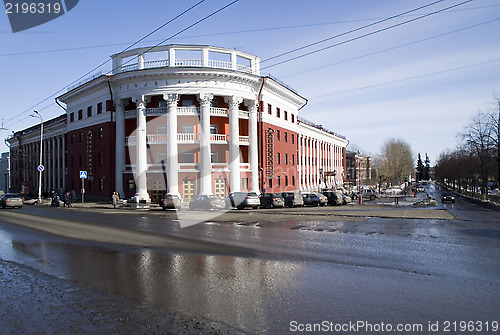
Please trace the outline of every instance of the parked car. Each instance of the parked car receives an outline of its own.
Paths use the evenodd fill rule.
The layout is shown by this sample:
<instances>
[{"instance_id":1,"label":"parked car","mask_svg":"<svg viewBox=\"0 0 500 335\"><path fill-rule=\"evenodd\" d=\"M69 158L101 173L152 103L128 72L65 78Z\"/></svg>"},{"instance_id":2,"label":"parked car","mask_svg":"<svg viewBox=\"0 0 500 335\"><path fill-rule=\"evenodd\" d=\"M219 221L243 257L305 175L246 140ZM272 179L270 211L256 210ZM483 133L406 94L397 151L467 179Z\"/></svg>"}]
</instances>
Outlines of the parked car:
<instances>
[{"instance_id":1,"label":"parked car","mask_svg":"<svg viewBox=\"0 0 500 335\"><path fill-rule=\"evenodd\" d=\"M305 193L302 193L303 198L304 206L311 206L316 207L320 204L321 200L320 195L315 193L309 192Z\"/></svg>"},{"instance_id":2,"label":"parked car","mask_svg":"<svg viewBox=\"0 0 500 335\"><path fill-rule=\"evenodd\" d=\"M164 196L160 201L160 206L161 206L163 210L170 209L174 209L181 210L182 202L182 200L178 195L166 193Z\"/></svg>"},{"instance_id":3,"label":"parked car","mask_svg":"<svg viewBox=\"0 0 500 335\"><path fill-rule=\"evenodd\" d=\"M346 195L343 193L342 192L343 201L343 205L345 205L352 202L352 200L350 196Z\"/></svg>"},{"instance_id":4,"label":"parked car","mask_svg":"<svg viewBox=\"0 0 500 335\"><path fill-rule=\"evenodd\" d=\"M267 208L280 207L284 207L285 203L284 199L281 194L275 193L263 193L258 197L260 197L260 201L261 207Z\"/></svg>"},{"instance_id":5,"label":"parked car","mask_svg":"<svg viewBox=\"0 0 500 335\"><path fill-rule=\"evenodd\" d=\"M327 197L329 206L330 205L342 205L344 200L344 199L341 192L339 191L326 191L322 193L324 194L323 195Z\"/></svg>"},{"instance_id":6,"label":"parked car","mask_svg":"<svg viewBox=\"0 0 500 335\"><path fill-rule=\"evenodd\" d=\"M225 199L225 204L226 208L230 208L235 207L238 209L243 209L246 207L251 207L256 210L260 205L260 200L258 195L254 192L231 192Z\"/></svg>"},{"instance_id":7,"label":"parked car","mask_svg":"<svg viewBox=\"0 0 500 335\"><path fill-rule=\"evenodd\" d=\"M453 203L455 202L455 196L453 194L449 193L445 193L443 194L442 194L441 198L441 202L443 203L449 201Z\"/></svg>"},{"instance_id":8,"label":"parked car","mask_svg":"<svg viewBox=\"0 0 500 335\"><path fill-rule=\"evenodd\" d=\"M377 194L376 190L370 189L366 189L361 191L361 194L364 199L374 200L378 197ZM358 199L359 195L359 192L353 192L351 196L353 200L354 199Z\"/></svg>"},{"instance_id":9,"label":"parked car","mask_svg":"<svg viewBox=\"0 0 500 335\"><path fill-rule=\"evenodd\" d=\"M315 193L320 199L319 204L320 206L324 206L328 204L328 198L324 195L320 193Z\"/></svg>"},{"instance_id":10,"label":"parked car","mask_svg":"<svg viewBox=\"0 0 500 335\"><path fill-rule=\"evenodd\" d=\"M23 203L24 199L20 194L16 193L4 193L0 198L0 204L2 208L10 207L15 208L15 207L22 208Z\"/></svg>"},{"instance_id":11,"label":"parked car","mask_svg":"<svg viewBox=\"0 0 500 335\"><path fill-rule=\"evenodd\" d=\"M290 208L304 205L304 201L301 193L299 192L282 192L281 194L284 199L285 203L286 206Z\"/></svg>"},{"instance_id":12,"label":"parked car","mask_svg":"<svg viewBox=\"0 0 500 335\"><path fill-rule=\"evenodd\" d=\"M192 210L200 209L203 210L219 209L223 209L225 208L225 204L224 199L211 195L201 195L193 199L189 204L189 209Z\"/></svg>"}]
</instances>

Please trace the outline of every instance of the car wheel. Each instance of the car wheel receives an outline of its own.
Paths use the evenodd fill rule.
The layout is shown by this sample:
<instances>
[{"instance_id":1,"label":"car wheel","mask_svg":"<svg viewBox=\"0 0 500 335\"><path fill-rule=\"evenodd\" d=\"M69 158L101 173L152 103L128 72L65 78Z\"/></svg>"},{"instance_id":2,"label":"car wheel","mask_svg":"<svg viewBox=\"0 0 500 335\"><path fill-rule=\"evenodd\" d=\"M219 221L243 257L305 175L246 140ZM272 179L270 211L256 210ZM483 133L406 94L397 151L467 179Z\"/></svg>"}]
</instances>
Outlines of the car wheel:
<instances>
[{"instance_id":1,"label":"car wheel","mask_svg":"<svg viewBox=\"0 0 500 335\"><path fill-rule=\"evenodd\" d=\"M238 205L235 207L239 210L245 209L244 208L244 206L242 205Z\"/></svg>"},{"instance_id":2,"label":"car wheel","mask_svg":"<svg viewBox=\"0 0 500 335\"><path fill-rule=\"evenodd\" d=\"M313 207L317 207L318 205L317 201L316 203L315 201L313 204Z\"/></svg>"},{"instance_id":3,"label":"car wheel","mask_svg":"<svg viewBox=\"0 0 500 335\"><path fill-rule=\"evenodd\" d=\"M272 205L269 201L265 206L265 208L270 209L272 208Z\"/></svg>"},{"instance_id":4,"label":"car wheel","mask_svg":"<svg viewBox=\"0 0 500 335\"><path fill-rule=\"evenodd\" d=\"M375 198L375 195L371 195L370 198L370 200L373 200L371 201L375 200L376 196Z\"/></svg>"},{"instance_id":5,"label":"car wheel","mask_svg":"<svg viewBox=\"0 0 500 335\"><path fill-rule=\"evenodd\" d=\"M289 202L288 201L286 205L288 208L292 208L293 207L293 203L290 201Z\"/></svg>"}]
</instances>

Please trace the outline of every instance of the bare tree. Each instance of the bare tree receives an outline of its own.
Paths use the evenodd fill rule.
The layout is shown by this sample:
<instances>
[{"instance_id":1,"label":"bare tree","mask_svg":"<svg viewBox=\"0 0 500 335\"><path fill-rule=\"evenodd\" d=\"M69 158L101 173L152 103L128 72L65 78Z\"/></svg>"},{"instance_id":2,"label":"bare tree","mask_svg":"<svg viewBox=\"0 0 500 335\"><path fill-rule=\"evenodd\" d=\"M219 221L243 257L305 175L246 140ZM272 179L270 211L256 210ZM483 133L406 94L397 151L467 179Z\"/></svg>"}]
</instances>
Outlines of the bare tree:
<instances>
[{"instance_id":1,"label":"bare tree","mask_svg":"<svg viewBox=\"0 0 500 335\"><path fill-rule=\"evenodd\" d=\"M377 164L381 175L383 175L394 184L397 182L401 183L406 180L407 177L411 176L414 171L412 153L410 145L399 139L389 139L382 147L380 156L377 160Z\"/></svg>"},{"instance_id":2,"label":"bare tree","mask_svg":"<svg viewBox=\"0 0 500 335\"><path fill-rule=\"evenodd\" d=\"M465 143L471 152L477 159L479 163L479 171L481 183L481 193L487 196L488 190L488 182L493 144L492 139L492 127L487 113L478 112L473 118L470 124L467 126L462 134Z\"/></svg>"},{"instance_id":3,"label":"bare tree","mask_svg":"<svg viewBox=\"0 0 500 335\"><path fill-rule=\"evenodd\" d=\"M491 127L491 131L490 135L493 148L495 155L497 167L497 171L496 182L500 184L500 97L497 97L496 100L498 107L498 111L492 111L489 115L489 122Z\"/></svg>"}]
</instances>

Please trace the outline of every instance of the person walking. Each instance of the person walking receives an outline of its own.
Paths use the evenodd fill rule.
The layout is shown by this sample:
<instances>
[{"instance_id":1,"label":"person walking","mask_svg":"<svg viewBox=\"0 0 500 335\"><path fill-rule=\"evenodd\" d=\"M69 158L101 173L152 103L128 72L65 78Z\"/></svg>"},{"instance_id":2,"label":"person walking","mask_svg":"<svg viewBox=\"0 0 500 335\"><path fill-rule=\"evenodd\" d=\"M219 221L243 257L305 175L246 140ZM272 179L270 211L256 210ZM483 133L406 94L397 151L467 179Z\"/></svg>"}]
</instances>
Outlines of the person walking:
<instances>
[{"instance_id":1,"label":"person walking","mask_svg":"<svg viewBox=\"0 0 500 335\"><path fill-rule=\"evenodd\" d=\"M116 206L119 200L119 196L118 192L113 192L112 197L112 203L114 208L116 209Z\"/></svg>"},{"instance_id":2,"label":"person walking","mask_svg":"<svg viewBox=\"0 0 500 335\"><path fill-rule=\"evenodd\" d=\"M70 196L71 198L71 196L70 192L66 192L64 195L63 199L64 205L64 207L72 207Z\"/></svg>"}]
</instances>

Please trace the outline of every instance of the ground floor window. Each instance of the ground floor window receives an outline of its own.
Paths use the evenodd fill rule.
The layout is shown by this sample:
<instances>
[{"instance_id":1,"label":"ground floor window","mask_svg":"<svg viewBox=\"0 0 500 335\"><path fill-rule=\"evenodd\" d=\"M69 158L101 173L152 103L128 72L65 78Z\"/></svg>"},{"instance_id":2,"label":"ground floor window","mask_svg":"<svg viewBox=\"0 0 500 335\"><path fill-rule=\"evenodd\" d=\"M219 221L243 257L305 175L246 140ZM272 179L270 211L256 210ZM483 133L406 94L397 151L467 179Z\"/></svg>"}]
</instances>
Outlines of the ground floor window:
<instances>
[{"instance_id":1,"label":"ground floor window","mask_svg":"<svg viewBox=\"0 0 500 335\"><path fill-rule=\"evenodd\" d=\"M152 180L151 199L152 202L155 203L159 202L162 196L162 184L161 180Z\"/></svg>"},{"instance_id":2,"label":"ground floor window","mask_svg":"<svg viewBox=\"0 0 500 335\"><path fill-rule=\"evenodd\" d=\"M242 178L242 190L248 190L248 178Z\"/></svg>"},{"instance_id":3,"label":"ground floor window","mask_svg":"<svg viewBox=\"0 0 500 335\"><path fill-rule=\"evenodd\" d=\"M131 191L135 191L135 184L133 179L129 179L128 182L128 190Z\"/></svg>"}]
</instances>

